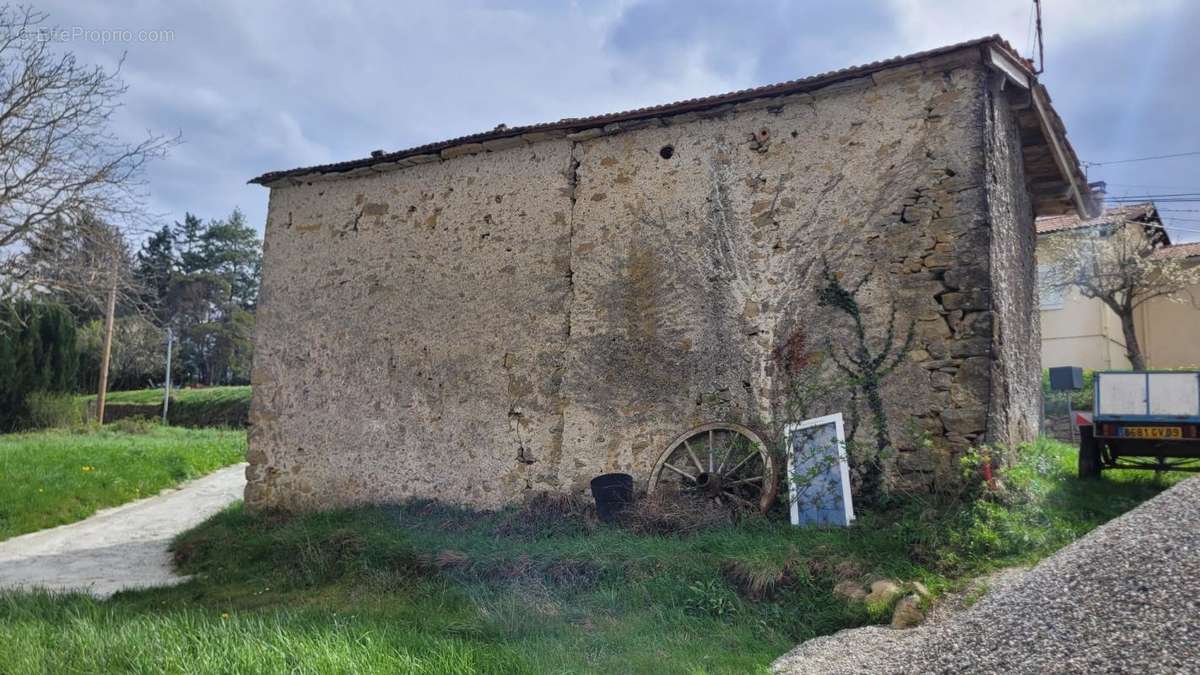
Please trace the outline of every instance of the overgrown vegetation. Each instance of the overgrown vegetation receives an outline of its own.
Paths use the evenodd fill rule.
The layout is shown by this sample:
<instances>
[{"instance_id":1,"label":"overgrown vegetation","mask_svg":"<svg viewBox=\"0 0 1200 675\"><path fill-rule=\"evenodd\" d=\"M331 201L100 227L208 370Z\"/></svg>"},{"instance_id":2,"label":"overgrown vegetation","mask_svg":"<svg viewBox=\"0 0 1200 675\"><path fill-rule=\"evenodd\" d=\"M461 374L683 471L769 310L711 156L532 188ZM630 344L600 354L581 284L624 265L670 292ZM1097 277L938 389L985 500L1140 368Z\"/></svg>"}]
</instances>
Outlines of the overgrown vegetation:
<instances>
[{"instance_id":1,"label":"overgrown vegetation","mask_svg":"<svg viewBox=\"0 0 1200 675\"><path fill-rule=\"evenodd\" d=\"M976 458L963 463L976 488L958 498L911 500L884 512L865 512L853 529L798 529L781 522L755 518L735 524L713 520L672 535L648 534L597 524L579 499L547 497L497 513L480 513L427 502L299 516L267 513L252 515L235 506L178 539L173 547L181 570L197 577L181 587L123 594L104 604L77 597L0 596L0 671L41 672L61 671L318 672L758 672L799 640L849 627L886 620L889 609L838 599L831 590L839 580L921 580L937 592L965 577L1042 557L1162 489L1169 481L1117 471L1098 481L1075 480L1071 447L1046 441L1027 449L1022 460L1001 474L996 491L979 486Z\"/></svg>"},{"instance_id":2,"label":"overgrown vegetation","mask_svg":"<svg viewBox=\"0 0 1200 675\"><path fill-rule=\"evenodd\" d=\"M1077 410L1092 410L1094 403L1094 380L1095 370L1083 369L1083 388L1073 392L1058 392L1050 389L1049 369L1043 369L1042 380L1042 387L1045 400L1046 414L1060 414L1065 415L1067 411L1067 401L1069 396L1072 409Z\"/></svg>"},{"instance_id":3,"label":"overgrown vegetation","mask_svg":"<svg viewBox=\"0 0 1200 675\"><path fill-rule=\"evenodd\" d=\"M155 494L161 490L245 458L245 432L222 430L193 430L163 427L145 421L123 420L102 429L85 427L0 436L0 539L83 519L97 510Z\"/></svg>"}]
</instances>

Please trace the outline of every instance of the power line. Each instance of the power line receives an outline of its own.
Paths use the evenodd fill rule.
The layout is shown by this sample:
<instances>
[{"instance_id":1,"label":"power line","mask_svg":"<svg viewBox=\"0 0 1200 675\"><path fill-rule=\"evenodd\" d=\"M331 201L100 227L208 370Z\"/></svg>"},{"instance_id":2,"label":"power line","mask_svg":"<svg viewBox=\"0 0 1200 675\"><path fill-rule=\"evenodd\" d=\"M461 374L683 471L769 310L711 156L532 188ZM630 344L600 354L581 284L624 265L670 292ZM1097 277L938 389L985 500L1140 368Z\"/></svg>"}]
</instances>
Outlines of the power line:
<instances>
[{"instance_id":1,"label":"power line","mask_svg":"<svg viewBox=\"0 0 1200 675\"><path fill-rule=\"evenodd\" d=\"M1139 204L1143 202L1153 202L1157 204L1189 204L1195 202L1200 202L1200 197L1138 197L1131 199L1106 199L1106 202L1113 204Z\"/></svg>"},{"instance_id":2,"label":"power line","mask_svg":"<svg viewBox=\"0 0 1200 675\"><path fill-rule=\"evenodd\" d=\"M1170 229L1184 231L1192 233L1200 233L1200 229L1188 228L1189 227L1170 225L1160 225L1148 224L1145 226L1166 230Z\"/></svg>"},{"instance_id":3,"label":"power line","mask_svg":"<svg viewBox=\"0 0 1200 675\"><path fill-rule=\"evenodd\" d=\"M1147 198L1147 199L1158 198L1187 197L1200 197L1200 192L1180 192L1178 193L1156 193L1134 194L1128 194L1110 198L1111 199L1124 199Z\"/></svg>"},{"instance_id":4,"label":"power line","mask_svg":"<svg viewBox=\"0 0 1200 675\"><path fill-rule=\"evenodd\" d=\"M1082 162L1086 167L1100 166L1138 162L1182 157L1200 155L1200 151L1191 151L1189 152L1177 153L1164 155L1152 156L1128 159L1097 162Z\"/></svg>"},{"instance_id":5,"label":"power line","mask_svg":"<svg viewBox=\"0 0 1200 675\"><path fill-rule=\"evenodd\" d=\"M1104 181L1107 186L1132 187L1137 188L1165 189L1180 190L1189 190L1194 186L1168 185L1136 184L1114 183L1115 182Z\"/></svg>"},{"instance_id":6,"label":"power line","mask_svg":"<svg viewBox=\"0 0 1200 675\"><path fill-rule=\"evenodd\" d=\"M1149 202L1156 204L1183 204L1193 202L1200 202L1200 194L1185 195L1181 194L1179 195L1144 195L1113 197L1107 197L1103 200L1109 204L1116 205L1123 204L1128 205Z\"/></svg>"}]
</instances>

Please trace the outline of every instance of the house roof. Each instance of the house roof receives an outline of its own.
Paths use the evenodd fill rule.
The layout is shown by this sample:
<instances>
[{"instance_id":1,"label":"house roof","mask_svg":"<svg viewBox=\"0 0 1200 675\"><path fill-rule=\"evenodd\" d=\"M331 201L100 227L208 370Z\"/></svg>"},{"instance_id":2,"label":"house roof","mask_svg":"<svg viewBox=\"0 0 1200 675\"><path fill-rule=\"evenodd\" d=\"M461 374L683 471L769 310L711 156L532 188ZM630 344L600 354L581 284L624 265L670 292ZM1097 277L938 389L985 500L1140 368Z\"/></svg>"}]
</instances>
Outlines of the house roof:
<instances>
[{"instance_id":1,"label":"house roof","mask_svg":"<svg viewBox=\"0 0 1200 675\"><path fill-rule=\"evenodd\" d=\"M1166 246L1158 249L1153 253L1152 257L1157 258L1189 258L1200 257L1200 241L1197 241Z\"/></svg>"},{"instance_id":2,"label":"house roof","mask_svg":"<svg viewBox=\"0 0 1200 675\"><path fill-rule=\"evenodd\" d=\"M1106 209L1096 217L1090 218L1081 218L1075 214L1068 214L1042 217L1036 218L1036 226L1038 234L1092 227L1107 224L1119 218L1138 221L1151 220L1161 223L1154 204L1150 202L1126 205Z\"/></svg>"},{"instance_id":3,"label":"house roof","mask_svg":"<svg viewBox=\"0 0 1200 675\"><path fill-rule=\"evenodd\" d=\"M959 64L985 62L1004 73L1007 79L1030 92L1026 104L1018 113L1027 178L1038 214L1095 210L1077 157L1067 140L1063 123L1050 106L1049 96L1038 82L1030 63L997 34L934 49L775 84L620 112L514 127L502 125L487 131L392 152L373 151L369 157L341 162L264 173L249 182L269 186L287 179L306 179L327 174L350 176L385 171L456 156L496 150L548 139L583 134L580 138L638 128L661 117L728 109L755 99L778 98L815 91L854 86L882 71L904 67L947 70Z\"/></svg>"}]
</instances>

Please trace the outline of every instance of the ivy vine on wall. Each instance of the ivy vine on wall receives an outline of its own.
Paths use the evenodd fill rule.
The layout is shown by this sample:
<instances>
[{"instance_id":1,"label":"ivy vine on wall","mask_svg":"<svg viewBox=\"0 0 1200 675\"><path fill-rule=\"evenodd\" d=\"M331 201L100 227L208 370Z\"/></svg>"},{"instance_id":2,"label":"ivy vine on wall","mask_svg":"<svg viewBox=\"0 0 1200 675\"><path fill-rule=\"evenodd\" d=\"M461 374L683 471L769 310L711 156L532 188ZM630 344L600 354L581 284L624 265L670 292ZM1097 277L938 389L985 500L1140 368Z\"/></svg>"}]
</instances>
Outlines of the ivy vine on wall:
<instances>
[{"instance_id":1,"label":"ivy vine on wall","mask_svg":"<svg viewBox=\"0 0 1200 675\"><path fill-rule=\"evenodd\" d=\"M872 415L875 433L875 452L863 461L867 466L860 467L863 478L863 493L872 496L877 495L881 476L880 454L892 445L881 393L882 381L894 371L910 348L914 337L915 320L909 322L903 340L898 340L896 325L897 311L895 301L890 302L887 324L882 338L874 347L869 337L863 311L858 300L858 294L871 277L870 271L849 288L843 285L838 274L829 269L828 261L823 261L822 284L817 292L818 306L831 308L849 316L853 326L853 339L849 346L839 351L835 346L831 337L826 339L827 352L839 370L845 374L852 390L851 395L856 408L860 397L865 400ZM853 430L858 429L857 411L851 424Z\"/></svg>"}]
</instances>

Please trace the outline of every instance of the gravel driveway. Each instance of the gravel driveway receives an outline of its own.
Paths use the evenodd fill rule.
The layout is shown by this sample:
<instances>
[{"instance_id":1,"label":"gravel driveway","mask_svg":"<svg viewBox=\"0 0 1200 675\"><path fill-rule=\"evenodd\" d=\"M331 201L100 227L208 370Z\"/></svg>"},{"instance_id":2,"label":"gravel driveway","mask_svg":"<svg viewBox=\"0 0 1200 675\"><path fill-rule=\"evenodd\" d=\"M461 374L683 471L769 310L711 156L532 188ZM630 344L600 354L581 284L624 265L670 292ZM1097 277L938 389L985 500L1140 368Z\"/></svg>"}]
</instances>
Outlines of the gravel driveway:
<instances>
[{"instance_id":1,"label":"gravel driveway","mask_svg":"<svg viewBox=\"0 0 1200 675\"><path fill-rule=\"evenodd\" d=\"M875 627L849 630L805 642L775 663L775 670L785 673L1200 673L1200 478L1193 477L1083 537L1012 582L994 590L969 609L942 622L906 631Z\"/></svg>"},{"instance_id":2,"label":"gravel driveway","mask_svg":"<svg viewBox=\"0 0 1200 675\"><path fill-rule=\"evenodd\" d=\"M80 590L102 598L124 589L175 584L185 580L173 572L167 546L175 535L193 527L231 503L243 497L245 463L225 468L162 494L98 512L86 520L13 538L0 543L0 589L40 587L55 590Z\"/></svg>"}]
</instances>

